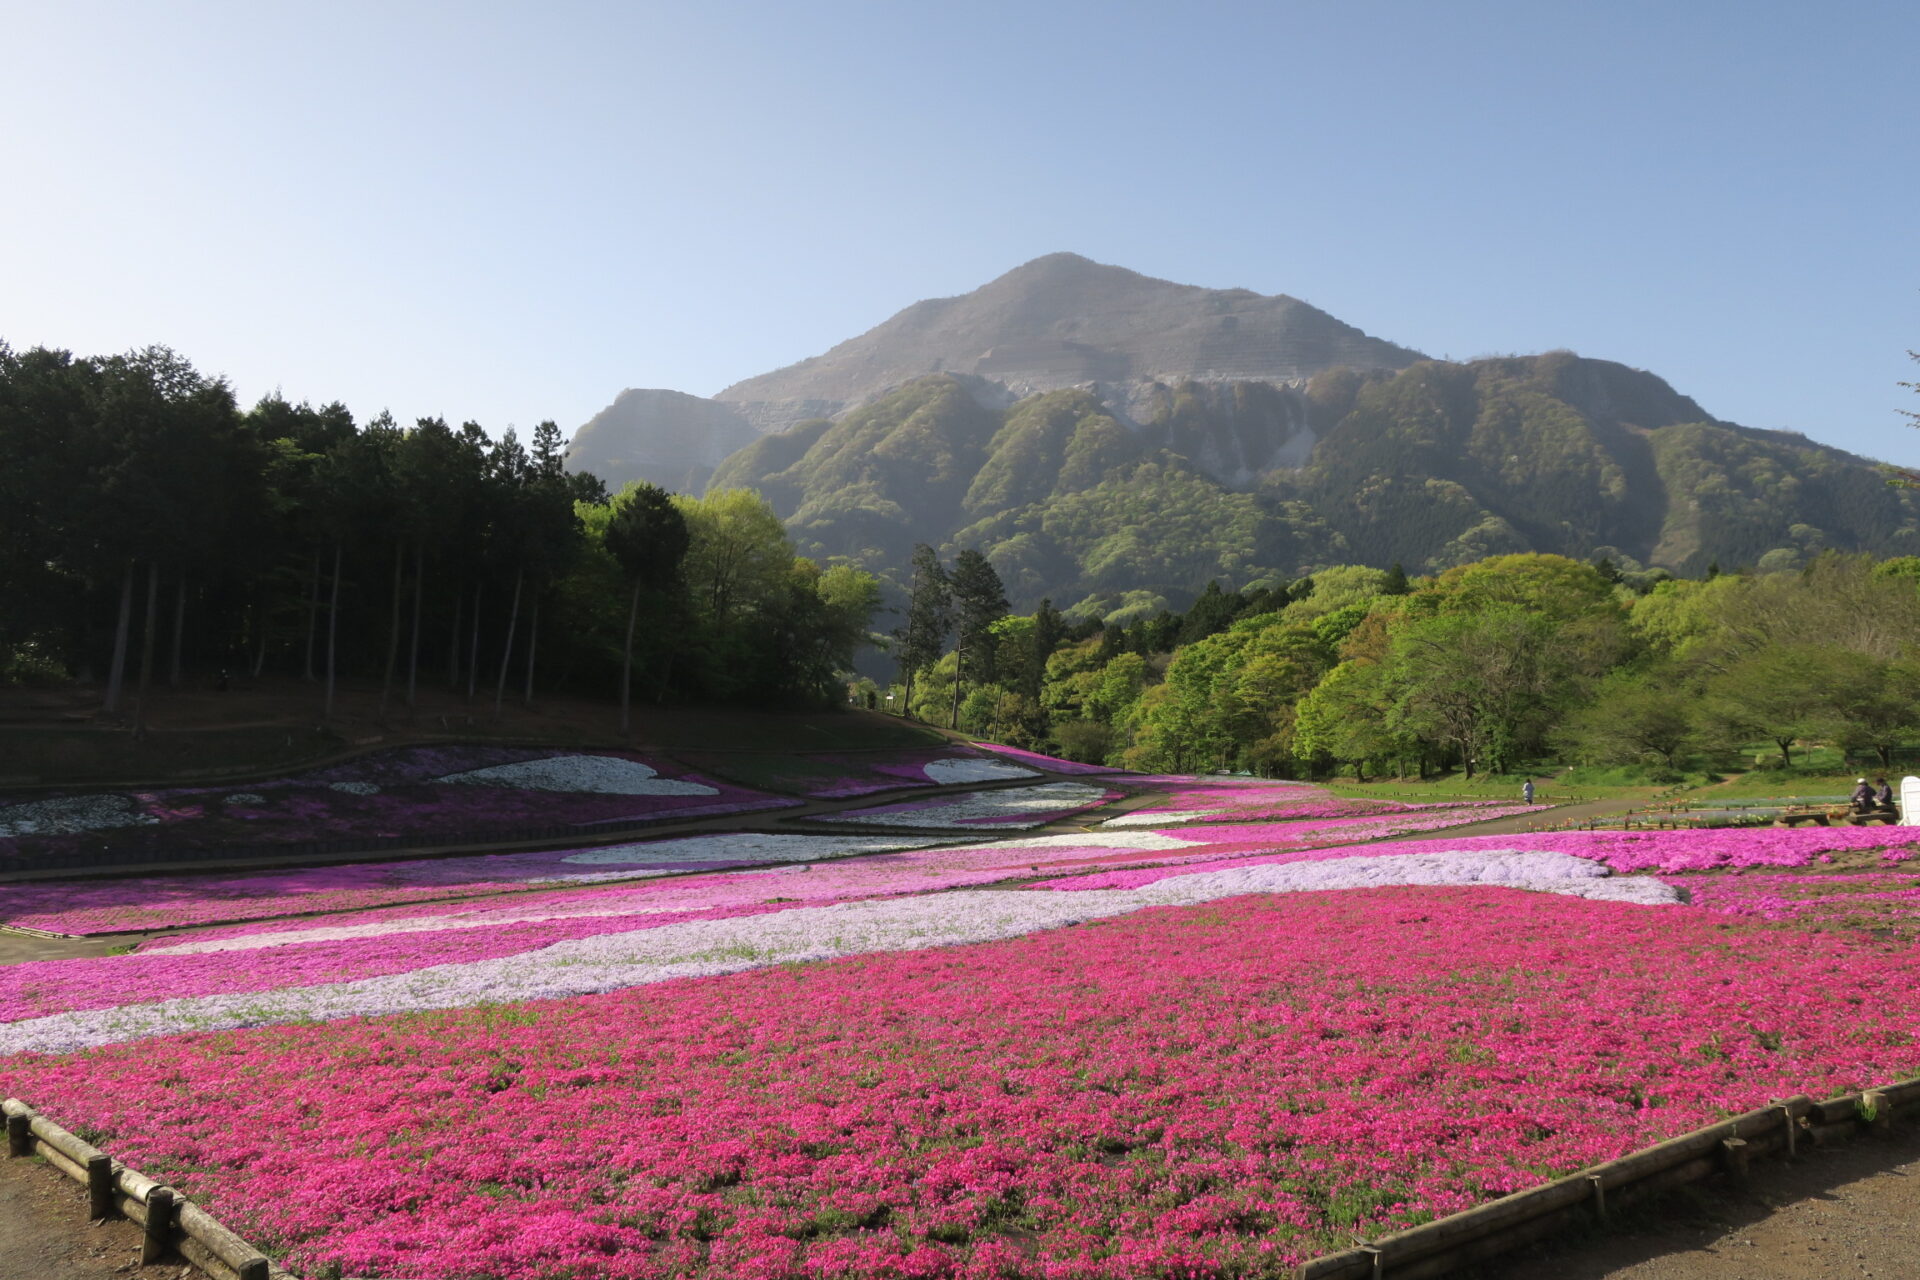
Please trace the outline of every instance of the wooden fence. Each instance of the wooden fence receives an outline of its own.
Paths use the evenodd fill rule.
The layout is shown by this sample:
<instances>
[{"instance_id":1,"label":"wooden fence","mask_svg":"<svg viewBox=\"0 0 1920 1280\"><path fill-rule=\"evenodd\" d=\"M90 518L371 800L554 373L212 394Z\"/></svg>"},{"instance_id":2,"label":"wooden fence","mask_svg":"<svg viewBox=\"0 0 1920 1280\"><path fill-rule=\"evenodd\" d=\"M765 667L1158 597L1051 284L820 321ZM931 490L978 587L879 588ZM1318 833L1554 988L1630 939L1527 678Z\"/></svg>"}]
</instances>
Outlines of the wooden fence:
<instances>
[{"instance_id":1,"label":"wooden fence","mask_svg":"<svg viewBox=\"0 0 1920 1280\"><path fill-rule=\"evenodd\" d=\"M1799 1094L1499 1200L1298 1264L1295 1280L1431 1280L1582 1223L1606 1222L1609 1212L1674 1187L1721 1174L1744 1183L1753 1160L1775 1154L1792 1158L1804 1144L1816 1146L1865 1131L1886 1134L1898 1113L1920 1109L1920 1077L1820 1102ZM144 1227L142 1263L157 1262L174 1251L216 1280L297 1280L179 1193L121 1164L15 1098L4 1102L10 1157L40 1154L49 1164L90 1189L91 1215L98 1220L119 1212Z\"/></svg>"},{"instance_id":2,"label":"wooden fence","mask_svg":"<svg viewBox=\"0 0 1920 1280\"><path fill-rule=\"evenodd\" d=\"M1816 1145L1865 1130L1886 1132L1898 1112L1920 1106L1920 1077L1819 1103L1803 1094L1723 1121L1485 1205L1375 1239L1365 1245L1308 1260L1296 1267L1296 1280L1430 1280L1581 1223L1605 1222L1610 1211L1668 1189L1723 1173L1736 1182L1745 1181L1750 1161L1775 1153L1791 1157L1804 1145Z\"/></svg>"},{"instance_id":3,"label":"wooden fence","mask_svg":"<svg viewBox=\"0 0 1920 1280\"><path fill-rule=\"evenodd\" d=\"M97 1220L120 1214L144 1227L141 1263L155 1263L177 1254L216 1280L291 1280L295 1279L180 1193L123 1165L14 1098L3 1102L10 1157L39 1155L54 1167L90 1189L90 1216Z\"/></svg>"}]
</instances>

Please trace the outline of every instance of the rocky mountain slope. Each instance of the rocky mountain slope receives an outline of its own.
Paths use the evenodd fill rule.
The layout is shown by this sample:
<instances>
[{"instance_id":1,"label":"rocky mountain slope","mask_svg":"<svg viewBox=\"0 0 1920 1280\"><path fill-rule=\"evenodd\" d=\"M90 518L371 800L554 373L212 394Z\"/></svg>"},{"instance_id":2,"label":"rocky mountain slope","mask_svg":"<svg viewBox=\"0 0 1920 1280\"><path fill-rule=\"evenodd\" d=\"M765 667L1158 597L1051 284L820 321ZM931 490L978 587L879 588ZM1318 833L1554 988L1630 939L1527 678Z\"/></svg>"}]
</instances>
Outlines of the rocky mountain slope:
<instances>
[{"instance_id":1,"label":"rocky mountain slope","mask_svg":"<svg viewBox=\"0 0 1920 1280\"><path fill-rule=\"evenodd\" d=\"M766 493L810 555L850 558L897 580L915 543L987 551L1023 609L1044 596L1104 613L1182 604L1214 577L1236 587L1349 561L1426 571L1490 554L1531 549L1697 573L1709 564L1789 566L1825 546L1920 554L1920 498L1888 487L1868 461L1794 435L1724 424L1653 374L1566 353L1462 363L1439 362L1367 335L1294 298L1172 284L1064 253L1037 259L964 296L918 303L822 355L732 386L712 400L663 391L627 391L576 436L569 461L617 485L638 477L683 490L744 485Z\"/></svg>"},{"instance_id":2,"label":"rocky mountain slope","mask_svg":"<svg viewBox=\"0 0 1920 1280\"><path fill-rule=\"evenodd\" d=\"M635 478L680 487L759 433L779 432L808 419L838 416L929 373L961 374L982 403L1000 408L1034 392L1091 384L1125 416L1156 412L1174 384L1191 380L1221 388L1246 379L1286 383L1335 367L1397 370L1419 358L1417 353L1374 338L1295 298L1176 284L1062 252L1034 260L963 296L917 302L875 328L806 361L735 384L710 400L674 392L629 390L580 430L570 461L617 486ZM1223 473L1247 475L1285 459L1266 454L1209 456ZM1296 436L1298 424L1276 422L1262 433ZM1308 440L1293 450L1303 458Z\"/></svg>"},{"instance_id":3,"label":"rocky mountain slope","mask_svg":"<svg viewBox=\"0 0 1920 1280\"><path fill-rule=\"evenodd\" d=\"M921 375L943 372L974 375L1020 396L1086 384L1102 384L1108 392L1148 382L1300 379L1329 368L1396 369L1420 358L1417 353L1374 338L1295 298L1177 284L1059 252L1032 261L963 296L917 302L874 329L798 364L738 383L716 396L768 424L834 414Z\"/></svg>"}]
</instances>

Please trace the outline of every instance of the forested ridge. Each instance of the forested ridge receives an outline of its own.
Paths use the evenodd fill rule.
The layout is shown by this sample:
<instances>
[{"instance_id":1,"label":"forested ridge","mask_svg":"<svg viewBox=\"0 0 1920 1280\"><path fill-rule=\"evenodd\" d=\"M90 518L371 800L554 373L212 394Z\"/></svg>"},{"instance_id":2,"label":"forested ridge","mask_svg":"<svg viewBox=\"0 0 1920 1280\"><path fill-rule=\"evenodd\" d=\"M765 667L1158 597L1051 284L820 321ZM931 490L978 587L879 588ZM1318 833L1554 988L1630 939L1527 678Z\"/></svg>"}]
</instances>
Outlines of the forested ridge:
<instances>
[{"instance_id":1,"label":"forested ridge","mask_svg":"<svg viewBox=\"0 0 1920 1280\"><path fill-rule=\"evenodd\" d=\"M834 420L817 419L756 441L719 465L713 488L753 488L767 496L807 555L848 558L902 590L913 545L983 551L1021 609L1048 597L1076 611L1121 620L1188 603L1210 579L1243 589L1279 585L1333 564L1403 565L1430 573L1490 556L1533 551L1698 576L1709 564L1796 567L1829 548L1895 555L1920 552L1920 496L1887 486L1871 463L1796 435L1721 423L1655 376L1606 362L1553 353L1459 363L1423 360L1397 371L1328 370L1297 386L1182 382L1156 387L1123 418L1091 387L1048 391L996 409L976 378L925 376Z\"/></svg>"},{"instance_id":2,"label":"forested ridge","mask_svg":"<svg viewBox=\"0 0 1920 1280\"><path fill-rule=\"evenodd\" d=\"M342 404L293 404L273 395L242 412L227 384L164 347L99 358L0 345L0 650L0 680L98 681L106 711L138 718L152 687L272 670L313 681L316 713L330 713L341 675L380 680L383 708L412 704L422 683L435 681L482 705L531 700L548 685L633 698L806 703L833 699L878 606L878 583L862 570L799 558L773 510L751 492L676 497L644 484L610 496L594 476L566 471L559 428L540 422L527 439L427 417L405 426L384 413L358 424Z\"/></svg>"},{"instance_id":3,"label":"forested ridge","mask_svg":"<svg viewBox=\"0 0 1920 1280\"><path fill-rule=\"evenodd\" d=\"M1056 751L1077 760L1159 771L1247 770L1266 776L1514 770L1548 760L1645 767L1660 777L1721 763L1756 746L1789 767L1801 742L1819 741L1890 768L1896 751L1920 739L1920 559L1823 552L1799 570L1709 574L1690 580L1534 552L1500 556L1410 579L1400 567L1337 566L1281 586L1237 592L1210 583L1185 613L1161 612L1125 625L1064 616L1048 602L1029 615L1012 614L990 563L970 550L946 567L930 546L914 553L905 624L896 635L904 679L892 696L918 718L1012 745Z\"/></svg>"}]
</instances>

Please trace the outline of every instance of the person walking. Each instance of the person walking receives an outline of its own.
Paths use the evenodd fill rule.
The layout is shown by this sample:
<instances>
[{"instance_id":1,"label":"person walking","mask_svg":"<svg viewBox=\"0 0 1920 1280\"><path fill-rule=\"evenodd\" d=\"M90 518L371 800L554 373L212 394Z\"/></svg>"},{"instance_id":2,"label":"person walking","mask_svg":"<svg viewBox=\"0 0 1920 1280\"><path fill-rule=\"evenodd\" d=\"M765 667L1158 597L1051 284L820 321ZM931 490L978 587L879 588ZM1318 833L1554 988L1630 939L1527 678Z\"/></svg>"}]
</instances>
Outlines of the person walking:
<instances>
[{"instance_id":1,"label":"person walking","mask_svg":"<svg viewBox=\"0 0 1920 1280\"><path fill-rule=\"evenodd\" d=\"M1523 783L1523 803L1530 805L1534 803L1535 789L1535 785L1533 780L1529 778Z\"/></svg>"}]
</instances>

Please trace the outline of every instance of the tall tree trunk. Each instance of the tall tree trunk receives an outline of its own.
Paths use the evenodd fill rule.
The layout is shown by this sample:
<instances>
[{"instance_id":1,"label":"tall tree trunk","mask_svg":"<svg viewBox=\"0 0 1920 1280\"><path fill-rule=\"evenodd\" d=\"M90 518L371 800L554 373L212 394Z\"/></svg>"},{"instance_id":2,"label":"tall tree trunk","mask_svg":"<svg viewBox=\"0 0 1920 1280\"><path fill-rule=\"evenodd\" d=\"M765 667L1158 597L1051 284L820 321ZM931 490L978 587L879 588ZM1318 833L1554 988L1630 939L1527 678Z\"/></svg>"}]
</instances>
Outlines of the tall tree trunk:
<instances>
[{"instance_id":1,"label":"tall tree trunk","mask_svg":"<svg viewBox=\"0 0 1920 1280\"><path fill-rule=\"evenodd\" d=\"M303 679L310 683L315 681L314 656L320 593L320 572L321 550L317 543L312 554L310 577L310 590L308 606Z\"/></svg>"},{"instance_id":2,"label":"tall tree trunk","mask_svg":"<svg viewBox=\"0 0 1920 1280\"><path fill-rule=\"evenodd\" d=\"M534 680L540 606L540 595L537 590L531 604L523 704L530 707L534 690Z\"/></svg>"},{"instance_id":3,"label":"tall tree trunk","mask_svg":"<svg viewBox=\"0 0 1920 1280\"><path fill-rule=\"evenodd\" d=\"M621 733L624 738L630 731L630 698L633 642L640 596L640 584L636 581L631 595L629 618L626 630L623 657L621 688Z\"/></svg>"},{"instance_id":4,"label":"tall tree trunk","mask_svg":"<svg viewBox=\"0 0 1920 1280\"><path fill-rule=\"evenodd\" d=\"M415 705L421 638L422 612L422 598L424 594L424 546L417 543L415 549L415 566L412 630L406 704L411 710Z\"/></svg>"},{"instance_id":5,"label":"tall tree trunk","mask_svg":"<svg viewBox=\"0 0 1920 1280\"><path fill-rule=\"evenodd\" d=\"M494 713L497 718L501 713L504 699L504 692L511 659L523 582L524 570L517 570L509 618L509 624L505 639L496 689Z\"/></svg>"},{"instance_id":6,"label":"tall tree trunk","mask_svg":"<svg viewBox=\"0 0 1920 1280\"><path fill-rule=\"evenodd\" d=\"M956 660L955 675L950 722L950 729L957 730L963 680L964 644L956 647Z\"/></svg>"},{"instance_id":7,"label":"tall tree trunk","mask_svg":"<svg viewBox=\"0 0 1920 1280\"><path fill-rule=\"evenodd\" d=\"M337 628L343 548L342 541L335 542L328 614L324 716L331 719L334 711L337 667Z\"/></svg>"},{"instance_id":8,"label":"tall tree trunk","mask_svg":"<svg viewBox=\"0 0 1920 1280\"><path fill-rule=\"evenodd\" d=\"M177 689L182 684L182 646L186 600L185 582L184 575L177 585L172 635L169 686Z\"/></svg>"},{"instance_id":9,"label":"tall tree trunk","mask_svg":"<svg viewBox=\"0 0 1920 1280\"><path fill-rule=\"evenodd\" d=\"M269 611L266 592L263 588L260 599L255 604L256 617L258 621L257 629L255 657L251 666L251 677L256 680L261 676L267 655L269 632Z\"/></svg>"},{"instance_id":10,"label":"tall tree trunk","mask_svg":"<svg viewBox=\"0 0 1920 1280\"><path fill-rule=\"evenodd\" d=\"M404 545L396 540L391 588L390 632L379 712L380 716L384 718L388 708L396 667L401 626L402 579L404 556Z\"/></svg>"},{"instance_id":11,"label":"tall tree trunk","mask_svg":"<svg viewBox=\"0 0 1920 1280\"><path fill-rule=\"evenodd\" d=\"M467 673L466 700L470 705L475 695L477 675L482 595L484 581L476 583L475 600L471 629L471 639Z\"/></svg>"},{"instance_id":12,"label":"tall tree trunk","mask_svg":"<svg viewBox=\"0 0 1920 1280\"><path fill-rule=\"evenodd\" d=\"M903 716L911 717L911 698L914 676L914 671L909 667L905 672L905 677L903 695L903 704L901 710Z\"/></svg>"},{"instance_id":13,"label":"tall tree trunk","mask_svg":"<svg viewBox=\"0 0 1920 1280\"><path fill-rule=\"evenodd\" d=\"M134 569L133 561L129 560L125 569L104 707L107 713L118 713L123 691L125 668L129 636Z\"/></svg>"},{"instance_id":14,"label":"tall tree trunk","mask_svg":"<svg viewBox=\"0 0 1920 1280\"><path fill-rule=\"evenodd\" d=\"M455 590L455 607L449 634L449 657L447 669L448 686L450 691L457 691L460 673L459 664L459 646L464 598L463 586L456 583Z\"/></svg>"},{"instance_id":15,"label":"tall tree trunk","mask_svg":"<svg viewBox=\"0 0 1920 1280\"><path fill-rule=\"evenodd\" d=\"M148 698L151 686L156 635L160 569L157 561L150 561L139 680L136 701L134 730L137 734L144 731Z\"/></svg>"}]
</instances>

